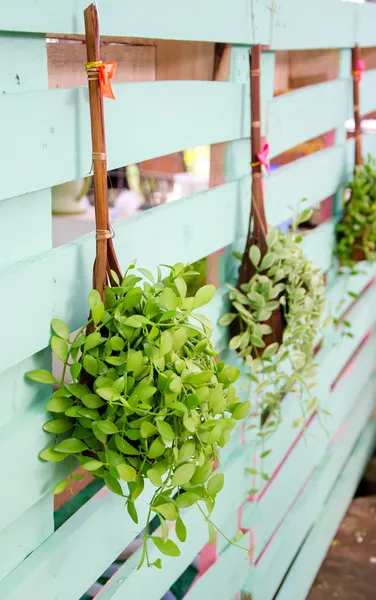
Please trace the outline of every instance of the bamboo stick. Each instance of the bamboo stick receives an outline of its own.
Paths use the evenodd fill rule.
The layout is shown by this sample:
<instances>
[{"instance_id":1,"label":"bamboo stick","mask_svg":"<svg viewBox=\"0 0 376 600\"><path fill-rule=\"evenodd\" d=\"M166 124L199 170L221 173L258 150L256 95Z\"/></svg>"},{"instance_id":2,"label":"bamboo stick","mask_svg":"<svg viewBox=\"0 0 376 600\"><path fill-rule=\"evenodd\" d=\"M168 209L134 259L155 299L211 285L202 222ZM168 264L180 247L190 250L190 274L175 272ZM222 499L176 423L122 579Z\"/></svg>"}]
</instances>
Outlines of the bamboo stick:
<instances>
[{"instance_id":1,"label":"bamboo stick","mask_svg":"<svg viewBox=\"0 0 376 600\"><path fill-rule=\"evenodd\" d=\"M354 121L355 126L354 130L355 136L355 167L364 165L363 164L361 137L361 125L360 102L360 96L359 91L360 83L360 79L358 71L358 64L361 57L361 53L359 45L357 43L352 50L352 64L353 86Z\"/></svg>"},{"instance_id":2,"label":"bamboo stick","mask_svg":"<svg viewBox=\"0 0 376 600\"><path fill-rule=\"evenodd\" d=\"M250 55L250 66L251 88L250 98L251 102L251 146L252 168L252 198L251 211L245 249L239 272L238 287L243 283L248 282L254 271L253 266L249 258L249 250L252 244L256 244L260 249L263 257L267 250L266 242L267 226L264 205L264 196L262 178L262 167L257 155L261 152L261 91L260 78L261 46L257 45L252 47Z\"/></svg>"},{"instance_id":3,"label":"bamboo stick","mask_svg":"<svg viewBox=\"0 0 376 600\"><path fill-rule=\"evenodd\" d=\"M266 234L268 230L264 206L264 193L262 177L262 166L258 157L261 152L261 79L260 75L261 63L261 45L252 46L250 57L250 67L251 89L250 97L251 105L251 146L252 168L252 202L246 244L240 268L237 287L240 291L242 283L247 283L257 271L249 259L249 250L252 245L259 246L262 258L267 252ZM263 337L266 346L274 342L281 343L283 337L284 321L281 307L273 312L267 323L272 329L272 333ZM239 331L239 323L237 318L231 326L231 335L237 335ZM262 349L257 355L262 355Z\"/></svg>"},{"instance_id":4,"label":"bamboo stick","mask_svg":"<svg viewBox=\"0 0 376 600\"><path fill-rule=\"evenodd\" d=\"M88 70L88 80L91 126L93 161L96 232L96 257L93 272L93 286L104 298L104 289L107 283L107 274L113 269L121 279L120 270L111 237L109 218L106 147L103 98L99 78L99 67L93 67ZM87 63L100 63L100 40L97 8L92 3L84 12L87 58Z\"/></svg>"}]
</instances>

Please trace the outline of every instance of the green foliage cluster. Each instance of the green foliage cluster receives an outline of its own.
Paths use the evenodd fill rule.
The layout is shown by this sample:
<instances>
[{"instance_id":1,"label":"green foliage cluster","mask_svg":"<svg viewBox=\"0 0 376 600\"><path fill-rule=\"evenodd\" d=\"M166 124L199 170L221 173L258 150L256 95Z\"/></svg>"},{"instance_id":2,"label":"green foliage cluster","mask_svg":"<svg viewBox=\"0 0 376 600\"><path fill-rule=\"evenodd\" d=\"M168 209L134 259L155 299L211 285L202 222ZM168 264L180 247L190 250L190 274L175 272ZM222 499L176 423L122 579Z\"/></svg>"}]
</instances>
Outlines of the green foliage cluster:
<instances>
[{"instance_id":1,"label":"green foliage cluster","mask_svg":"<svg viewBox=\"0 0 376 600\"><path fill-rule=\"evenodd\" d=\"M342 267L349 267L353 269L357 262L361 260L376 261L375 247L376 241L376 177L375 162L370 156L365 165L356 167L354 177L349 186L350 198L345 207L343 218L337 226L338 240L335 250L335 254Z\"/></svg>"},{"instance_id":2,"label":"green foliage cluster","mask_svg":"<svg viewBox=\"0 0 376 600\"><path fill-rule=\"evenodd\" d=\"M310 391L314 386L316 367L312 362L314 346L325 306L323 277L320 273L306 257L301 246L302 238L298 231L298 225L311 217L311 209L305 209L294 221L291 231L286 233L272 227L267 235L267 252L263 258L259 249L255 244L249 249L249 257L255 272L248 283L241 284L240 290L229 284L232 312L222 316L219 324L228 325L237 319L239 333L230 340L229 347L236 351L249 367L248 377L255 384L254 390L259 396L260 418L260 429L258 435L264 440L276 429L281 421L281 402L287 392L297 392L302 402L302 417L294 421L294 426L301 426L305 421L305 416L308 411L317 408L318 399L311 396ZM265 337L272 333L270 322L273 312L282 309L284 322L283 343L274 342L266 347Z\"/></svg>"},{"instance_id":3,"label":"green foliage cluster","mask_svg":"<svg viewBox=\"0 0 376 600\"><path fill-rule=\"evenodd\" d=\"M186 278L192 276L192 269L179 263L169 269L169 277L163 278L159 268L157 281L146 269L137 269L146 280L134 273L135 264L130 266L122 281L116 280L117 287L106 287L104 303L96 290L89 293L91 320L72 337L65 322L57 319L52 320L51 350L63 364L62 378L58 382L48 370L38 370L28 373L29 378L41 383L54 384L58 387L45 407L53 415L42 428L56 437L51 446L40 453L42 460L53 462L68 460L74 469L73 456L84 469L96 477L102 478L112 492L125 498L129 515L137 523L138 517L135 501L144 491L145 480L149 481L154 487L146 524L141 565L145 560L149 566L148 539L152 541L162 554L178 556L181 550L170 537L167 521L174 521L177 538L183 543L188 535L179 509L197 504L208 524L211 540L215 534L216 527L209 518L224 482L222 473L212 473L219 448L226 444L237 421L247 416L250 406L249 402L239 402L233 384L239 376L238 368L215 362L215 354L210 340L211 326L206 317L194 312L211 300L215 292L214 286L206 285L198 289L193 297L187 296ZM161 535L148 535L148 525L154 515L160 518ZM55 487L54 493L63 492L68 482L64 480ZM159 568L162 562L158 558L153 564ZM65 383L68 370L72 381Z\"/></svg>"}]
</instances>

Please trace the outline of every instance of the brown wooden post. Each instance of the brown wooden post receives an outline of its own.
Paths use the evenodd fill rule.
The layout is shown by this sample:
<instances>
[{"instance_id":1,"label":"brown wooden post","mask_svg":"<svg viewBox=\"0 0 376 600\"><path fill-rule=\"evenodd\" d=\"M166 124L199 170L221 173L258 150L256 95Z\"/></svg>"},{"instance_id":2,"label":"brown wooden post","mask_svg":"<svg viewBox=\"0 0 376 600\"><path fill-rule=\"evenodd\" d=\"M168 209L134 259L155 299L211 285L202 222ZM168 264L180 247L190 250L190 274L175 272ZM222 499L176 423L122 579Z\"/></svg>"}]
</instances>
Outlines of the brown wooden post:
<instances>
[{"instance_id":1,"label":"brown wooden post","mask_svg":"<svg viewBox=\"0 0 376 600\"><path fill-rule=\"evenodd\" d=\"M249 250L252 244L256 244L260 249L262 257L267 251L266 241L267 225L264 206L264 196L262 178L262 166L257 156L261 151L261 92L260 79L261 45L252 46L250 57L250 66L251 88L250 98L251 102L251 149L252 171L252 197L251 212L245 249L239 273L238 286L243 283L248 282L254 270L249 258Z\"/></svg>"},{"instance_id":2,"label":"brown wooden post","mask_svg":"<svg viewBox=\"0 0 376 600\"><path fill-rule=\"evenodd\" d=\"M92 144L92 153L94 177L95 216L96 224L96 257L93 275L93 287L100 293L103 299L105 286L107 283L107 274L112 269L121 277L120 269L116 257L111 237L109 218L108 202L107 164L103 100L99 77L100 71L100 39L97 9L92 3L84 12L86 41L88 82L91 124Z\"/></svg>"},{"instance_id":3,"label":"brown wooden post","mask_svg":"<svg viewBox=\"0 0 376 600\"><path fill-rule=\"evenodd\" d=\"M360 96L359 91L361 75L363 75L358 70L358 64L361 58L361 54L359 45L356 45L352 50L352 65L353 87L354 120L355 146L355 168L363 165L361 137L361 125L360 102Z\"/></svg>"}]
</instances>

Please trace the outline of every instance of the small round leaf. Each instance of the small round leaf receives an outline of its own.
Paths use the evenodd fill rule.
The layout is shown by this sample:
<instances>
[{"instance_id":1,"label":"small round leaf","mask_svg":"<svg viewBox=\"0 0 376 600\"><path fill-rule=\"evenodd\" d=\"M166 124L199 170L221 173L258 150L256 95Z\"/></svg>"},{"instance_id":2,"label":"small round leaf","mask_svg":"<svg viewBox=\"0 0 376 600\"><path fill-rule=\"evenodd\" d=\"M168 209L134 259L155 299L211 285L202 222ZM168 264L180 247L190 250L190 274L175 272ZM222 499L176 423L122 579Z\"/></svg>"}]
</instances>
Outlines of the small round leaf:
<instances>
[{"instance_id":1,"label":"small round leaf","mask_svg":"<svg viewBox=\"0 0 376 600\"><path fill-rule=\"evenodd\" d=\"M86 444L81 440L74 438L69 438L62 441L54 448L55 452L59 452L67 454L73 454L80 453L88 449L87 448Z\"/></svg>"},{"instance_id":2,"label":"small round leaf","mask_svg":"<svg viewBox=\"0 0 376 600\"><path fill-rule=\"evenodd\" d=\"M34 370L30 371L26 374L28 378L40 383L47 384L56 384L57 382L54 376L48 371L44 369L36 369L38 370Z\"/></svg>"}]
</instances>

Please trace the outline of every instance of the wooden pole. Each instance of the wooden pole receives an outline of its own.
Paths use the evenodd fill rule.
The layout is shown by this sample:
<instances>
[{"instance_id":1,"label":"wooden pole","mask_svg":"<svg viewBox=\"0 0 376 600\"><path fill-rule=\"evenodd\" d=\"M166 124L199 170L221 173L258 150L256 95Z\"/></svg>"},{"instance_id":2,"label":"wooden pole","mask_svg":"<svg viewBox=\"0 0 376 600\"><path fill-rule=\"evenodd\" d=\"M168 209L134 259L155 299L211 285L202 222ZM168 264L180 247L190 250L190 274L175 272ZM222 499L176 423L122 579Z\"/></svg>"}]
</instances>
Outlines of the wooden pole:
<instances>
[{"instance_id":1,"label":"wooden pole","mask_svg":"<svg viewBox=\"0 0 376 600\"><path fill-rule=\"evenodd\" d=\"M104 289L107 283L107 275L112 268L121 279L120 269L116 257L111 237L109 218L108 199L107 166L103 99L99 78L99 66L94 66L100 64L100 40L97 8L92 3L84 12L87 58L87 62L94 65L88 69L88 80L91 126L92 142L92 152L94 179L94 189L96 232L96 256L93 273L93 286L104 298Z\"/></svg>"},{"instance_id":2,"label":"wooden pole","mask_svg":"<svg viewBox=\"0 0 376 600\"><path fill-rule=\"evenodd\" d=\"M361 137L361 125L360 102L360 96L359 91L361 74L358 73L358 63L361 57L361 52L358 43L352 50L352 64L353 86L354 121L355 127L354 126L355 138L355 167L363 165Z\"/></svg>"},{"instance_id":3,"label":"wooden pole","mask_svg":"<svg viewBox=\"0 0 376 600\"><path fill-rule=\"evenodd\" d=\"M251 107L251 146L252 168L252 202L246 244L240 268L237 287L241 291L241 285L248 282L257 271L249 259L249 250L252 245L256 245L260 249L262 258L267 252L266 236L268 231L264 205L264 194L262 178L262 166L258 157L262 150L261 143L261 86L260 82L261 54L261 45L252 46L250 57L250 69L251 91L250 95ZM263 337L266 347L273 342L281 343L283 338L284 320L281 307L273 311L270 319L266 322L271 328L273 332ZM239 319L235 319L230 328L232 336L239 334ZM260 350L256 356L261 356L264 350Z\"/></svg>"},{"instance_id":4,"label":"wooden pole","mask_svg":"<svg viewBox=\"0 0 376 600\"><path fill-rule=\"evenodd\" d=\"M267 229L267 225L264 206L264 197L262 177L262 166L257 156L261 151L261 93L260 76L261 54L261 46L257 45L252 47L250 55L250 68L251 88L250 92L251 110L251 144L252 176L252 200L250 217L245 250L239 272L238 287L243 283L248 282L254 272L254 268L249 258L249 250L252 244L257 245L260 249L262 257L266 254L267 250L266 239Z\"/></svg>"}]
</instances>

